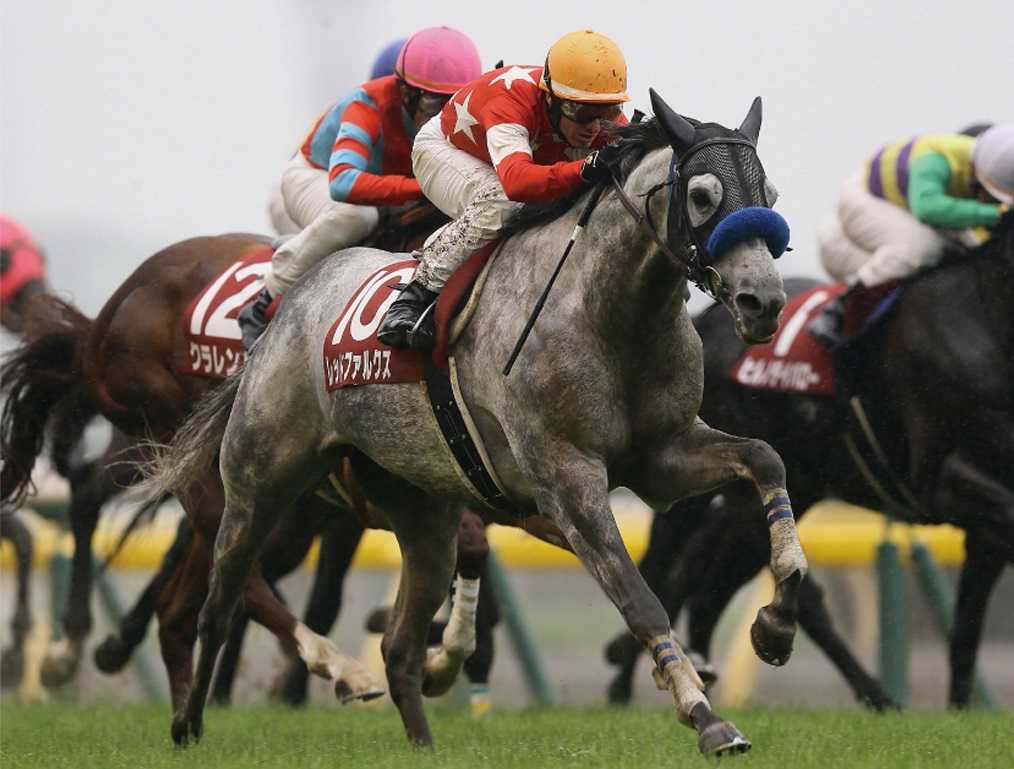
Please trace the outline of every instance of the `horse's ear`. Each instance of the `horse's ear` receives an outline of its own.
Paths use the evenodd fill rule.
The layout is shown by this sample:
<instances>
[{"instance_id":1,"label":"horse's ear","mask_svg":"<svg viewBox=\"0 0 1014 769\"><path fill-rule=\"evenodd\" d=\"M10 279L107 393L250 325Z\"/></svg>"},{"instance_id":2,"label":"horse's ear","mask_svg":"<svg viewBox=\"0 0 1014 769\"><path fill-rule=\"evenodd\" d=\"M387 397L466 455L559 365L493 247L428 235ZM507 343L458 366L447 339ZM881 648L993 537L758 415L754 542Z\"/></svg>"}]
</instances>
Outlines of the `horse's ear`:
<instances>
[{"instance_id":1,"label":"horse's ear","mask_svg":"<svg viewBox=\"0 0 1014 769\"><path fill-rule=\"evenodd\" d=\"M754 99L747 116L741 125L739 130L756 146L762 120L762 101L760 95Z\"/></svg>"},{"instance_id":2,"label":"horse's ear","mask_svg":"<svg viewBox=\"0 0 1014 769\"><path fill-rule=\"evenodd\" d=\"M694 127L691 123L671 109L667 103L662 99L654 89L650 88L649 91L653 114L658 119L675 150L679 154L687 150L693 145L696 133Z\"/></svg>"}]
</instances>

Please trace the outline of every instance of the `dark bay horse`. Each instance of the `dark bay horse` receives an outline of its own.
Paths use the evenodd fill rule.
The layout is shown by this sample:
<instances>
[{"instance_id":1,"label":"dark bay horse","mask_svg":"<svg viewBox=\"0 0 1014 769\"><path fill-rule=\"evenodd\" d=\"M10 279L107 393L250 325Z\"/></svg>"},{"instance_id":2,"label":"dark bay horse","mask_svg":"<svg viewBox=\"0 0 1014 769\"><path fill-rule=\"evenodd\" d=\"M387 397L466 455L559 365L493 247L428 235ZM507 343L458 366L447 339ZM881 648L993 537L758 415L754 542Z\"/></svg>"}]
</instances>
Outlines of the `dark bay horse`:
<instances>
[{"instance_id":1,"label":"dark bay horse","mask_svg":"<svg viewBox=\"0 0 1014 769\"><path fill-rule=\"evenodd\" d=\"M128 445L123 435L114 431L106 448L95 458L85 457L80 449L85 429L98 412L86 397L68 397L44 416L37 415L32 423L33 439L40 451L45 443L53 470L67 481L69 490L67 516L74 542L68 595L61 622L63 631L59 641L49 644L40 671L42 684L53 689L68 682L78 670L84 641L92 624L90 599L94 573L91 542L102 507L138 478L137 471L124 461ZM5 493L0 524L0 535L13 543L18 561L18 594L14 621L14 646L4 651L2 663L4 683L20 680L22 671L23 644L31 623L28 600L30 574L29 565L32 547L31 533L19 518L16 506L18 499ZM39 336L44 336L51 319L47 298L53 294L42 262L38 269L7 292L0 308L0 325L29 345ZM34 245L22 238L14 244L4 243L2 261L4 281L14 273L27 277L15 261L26 256L24 249L35 249ZM4 443L4 461L18 462ZM5 379L12 380L11 368L5 365ZM30 462L21 467L30 471Z\"/></svg>"},{"instance_id":2,"label":"dark bay horse","mask_svg":"<svg viewBox=\"0 0 1014 769\"><path fill-rule=\"evenodd\" d=\"M829 496L887 513L897 520L922 524L948 523L964 530L966 556L959 582L949 654L950 670L949 705L958 709L969 705L979 642L990 595L1006 564L1014 563L1014 354L1014 214L1006 214L987 243L967 252L952 252L941 266L912 279L882 323L852 340L844 350L843 395L858 395L887 464L873 456L870 440L861 432L853 442L883 492L876 492L846 446L846 436L855 434L857 415L832 398L747 389L726 375L745 349L717 312L706 311L694 321L705 347L705 398L700 412L709 423L727 430L747 432L771 443L781 453L792 481L794 500L804 509ZM763 529L755 524L756 508L741 488L707 517L698 516L701 500L688 500L657 516L651 534L664 542L690 524L704 540L720 544L707 554L689 547L677 556L650 566L653 586L671 610L689 601L716 609L761 568L769 556ZM704 569L717 576L720 595L694 600L689 575L696 581ZM613 684L621 690L628 686L634 659L615 646L614 656L625 663ZM696 650L706 652L713 620L706 620ZM791 281L793 292L814 287L813 281ZM859 697L874 693L859 677ZM616 641L630 651L638 646L632 639ZM721 532L736 531L734 540Z\"/></svg>"},{"instance_id":3,"label":"dark bay horse","mask_svg":"<svg viewBox=\"0 0 1014 769\"><path fill-rule=\"evenodd\" d=\"M761 106L758 99L738 130L680 117L652 92L655 119L621 130L621 178L603 195L556 282L510 377L502 373L513 346L592 194L589 190L507 237L487 274L481 301L452 349L457 385L504 495L520 513L539 513L556 524L655 661L659 681L670 691L678 721L696 730L703 754L739 753L751 745L738 730L711 710L697 674L671 636L667 615L628 556L609 506L608 490L624 485L655 505L739 479L749 479L766 507L776 592L772 603L760 611L751 636L760 656L777 665L787 660L795 627L795 596L807 566L795 532L782 462L768 444L715 431L697 417L703 386L702 350L685 305L688 275L708 286L729 310L739 334L750 343L772 338L786 298L774 262L789 240L786 223L770 209L774 195L756 155ZM411 743L433 743L423 704L424 682L430 670L425 640L454 568L454 545L463 506L488 506L466 483L446 448L423 389L416 384L368 385L327 390L321 355L323 341L359 286L405 257L359 247L318 265L293 287L243 369L207 396L151 469L157 485L184 494L217 462L225 488L225 511L216 541L212 587L200 617L201 650L187 703L173 717L172 736L179 745L201 737L205 701L217 653L239 611L242 589L276 520L342 456L349 456L360 487L388 516L403 554L402 580L382 646L390 691ZM645 195L645 214L632 216L623 202Z\"/></svg>"}]
</instances>

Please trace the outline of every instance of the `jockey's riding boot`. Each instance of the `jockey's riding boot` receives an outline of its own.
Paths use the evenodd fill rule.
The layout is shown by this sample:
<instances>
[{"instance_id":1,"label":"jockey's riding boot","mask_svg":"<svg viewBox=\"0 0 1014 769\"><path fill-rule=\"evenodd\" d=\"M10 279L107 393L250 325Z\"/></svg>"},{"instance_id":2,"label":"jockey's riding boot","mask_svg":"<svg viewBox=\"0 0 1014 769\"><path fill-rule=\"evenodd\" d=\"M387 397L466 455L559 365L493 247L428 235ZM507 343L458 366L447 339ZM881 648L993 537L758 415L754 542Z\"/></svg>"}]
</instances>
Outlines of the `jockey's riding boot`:
<instances>
[{"instance_id":1,"label":"jockey's riding boot","mask_svg":"<svg viewBox=\"0 0 1014 769\"><path fill-rule=\"evenodd\" d=\"M834 352L845 343L843 327L845 311L848 299L863 284L854 276L850 276L846 281L846 289L826 304L821 313L808 324L807 330L810 335L830 352Z\"/></svg>"},{"instance_id":2,"label":"jockey's riding boot","mask_svg":"<svg viewBox=\"0 0 1014 769\"><path fill-rule=\"evenodd\" d=\"M267 324L266 317L266 311L274 299L265 287L260 293L255 300L242 308L237 316L237 320L241 329L243 346L248 351L265 330Z\"/></svg>"},{"instance_id":3,"label":"jockey's riding boot","mask_svg":"<svg viewBox=\"0 0 1014 769\"><path fill-rule=\"evenodd\" d=\"M392 305L377 332L377 338L381 343L393 348L400 349L404 348L429 349L435 345L435 330L431 309L439 294L429 290L414 280L403 288L402 292Z\"/></svg>"}]
</instances>

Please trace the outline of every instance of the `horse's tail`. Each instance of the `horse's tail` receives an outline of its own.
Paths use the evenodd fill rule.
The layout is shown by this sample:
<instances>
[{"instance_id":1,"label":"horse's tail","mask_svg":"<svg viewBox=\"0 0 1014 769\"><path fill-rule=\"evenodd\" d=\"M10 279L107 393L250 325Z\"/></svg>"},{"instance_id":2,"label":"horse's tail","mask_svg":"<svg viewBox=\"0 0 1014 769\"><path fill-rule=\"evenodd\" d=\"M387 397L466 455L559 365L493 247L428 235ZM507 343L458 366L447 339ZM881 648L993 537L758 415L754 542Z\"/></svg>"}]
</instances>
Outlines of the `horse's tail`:
<instances>
[{"instance_id":1,"label":"horse's tail","mask_svg":"<svg viewBox=\"0 0 1014 769\"><path fill-rule=\"evenodd\" d=\"M168 445L150 445L151 459L142 469L146 478L146 498L152 498L163 493L181 495L211 463L215 459L220 447L242 377L241 370L211 390L199 401L191 414L184 422Z\"/></svg>"},{"instance_id":2,"label":"horse's tail","mask_svg":"<svg viewBox=\"0 0 1014 769\"><path fill-rule=\"evenodd\" d=\"M54 465L60 468L72 448L81 437L88 422L97 412L86 392L83 371L83 353L93 322L68 302L52 294L36 296L37 309L18 346L5 360L2 390L5 401L0 419L0 443L3 453L3 466L0 472L0 499L19 505L32 489L31 473L37 458L43 451L48 433L53 436ZM47 425L60 427L47 431Z\"/></svg>"}]
</instances>

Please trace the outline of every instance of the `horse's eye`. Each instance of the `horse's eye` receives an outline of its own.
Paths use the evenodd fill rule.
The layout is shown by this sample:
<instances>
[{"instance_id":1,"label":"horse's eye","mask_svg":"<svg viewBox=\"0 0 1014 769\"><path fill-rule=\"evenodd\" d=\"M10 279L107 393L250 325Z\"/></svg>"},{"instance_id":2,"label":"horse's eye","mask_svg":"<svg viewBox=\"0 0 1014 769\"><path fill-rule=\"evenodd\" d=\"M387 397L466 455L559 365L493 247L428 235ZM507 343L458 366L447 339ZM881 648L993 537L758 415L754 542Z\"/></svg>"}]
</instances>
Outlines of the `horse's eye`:
<instances>
[{"instance_id":1,"label":"horse's eye","mask_svg":"<svg viewBox=\"0 0 1014 769\"><path fill-rule=\"evenodd\" d=\"M704 208L711 205L711 200L706 191L698 189L690 192L690 200L693 205L698 208Z\"/></svg>"}]
</instances>

